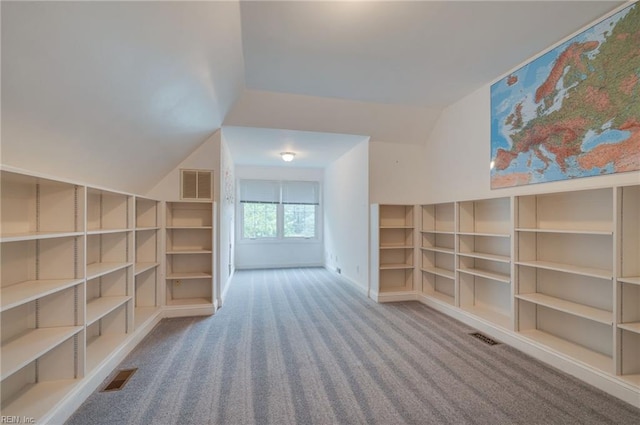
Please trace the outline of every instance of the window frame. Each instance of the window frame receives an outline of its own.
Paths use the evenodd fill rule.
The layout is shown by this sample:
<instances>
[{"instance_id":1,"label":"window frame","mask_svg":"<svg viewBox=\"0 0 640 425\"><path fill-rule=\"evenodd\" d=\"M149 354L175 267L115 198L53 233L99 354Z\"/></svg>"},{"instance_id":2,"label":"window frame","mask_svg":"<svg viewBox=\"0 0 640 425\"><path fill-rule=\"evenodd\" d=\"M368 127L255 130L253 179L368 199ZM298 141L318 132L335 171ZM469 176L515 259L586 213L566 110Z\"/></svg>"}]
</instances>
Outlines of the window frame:
<instances>
[{"instance_id":1,"label":"window frame","mask_svg":"<svg viewBox=\"0 0 640 425\"><path fill-rule=\"evenodd\" d=\"M322 182L315 180L283 180L278 182L280 186L280 199L276 206L276 237L260 237L256 238L246 237L244 232L245 226L244 204L249 202L242 202L239 196L237 204L238 224L239 243L248 244L271 243L319 243L322 239L322 219L321 215L322 209ZM283 183L290 182L298 182L313 183L317 185L318 195L318 204L313 204L314 208L314 237L294 236L284 236L284 208L285 204L282 203L282 191ZM287 203L290 205L309 205L303 204ZM260 179L245 179L255 181ZM239 189L242 184L242 180L240 180ZM262 179L268 182L272 180Z\"/></svg>"}]
</instances>

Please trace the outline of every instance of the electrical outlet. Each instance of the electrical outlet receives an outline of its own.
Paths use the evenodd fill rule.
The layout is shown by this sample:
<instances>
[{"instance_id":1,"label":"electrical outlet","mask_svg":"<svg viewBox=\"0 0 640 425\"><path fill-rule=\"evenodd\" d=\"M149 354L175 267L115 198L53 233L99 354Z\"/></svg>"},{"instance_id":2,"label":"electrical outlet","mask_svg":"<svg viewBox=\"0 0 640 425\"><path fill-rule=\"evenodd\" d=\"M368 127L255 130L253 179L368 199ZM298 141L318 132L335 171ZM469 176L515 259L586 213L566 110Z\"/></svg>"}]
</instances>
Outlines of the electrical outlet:
<instances>
[{"instance_id":1,"label":"electrical outlet","mask_svg":"<svg viewBox=\"0 0 640 425\"><path fill-rule=\"evenodd\" d=\"M182 284L181 280L175 280L175 286L180 286Z\"/></svg>"}]
</instances>

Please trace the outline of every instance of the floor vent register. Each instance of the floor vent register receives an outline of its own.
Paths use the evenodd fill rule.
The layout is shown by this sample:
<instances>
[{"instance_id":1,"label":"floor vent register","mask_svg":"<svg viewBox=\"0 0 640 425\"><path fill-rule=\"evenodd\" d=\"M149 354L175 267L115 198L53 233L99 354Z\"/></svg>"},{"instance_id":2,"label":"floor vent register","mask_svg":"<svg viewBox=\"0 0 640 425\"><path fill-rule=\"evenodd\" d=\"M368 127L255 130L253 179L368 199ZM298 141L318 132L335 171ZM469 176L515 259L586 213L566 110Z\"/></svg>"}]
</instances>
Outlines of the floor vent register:
<instances>
[{"instance_id":1,"label":"floor vent register","mask_svg":"<svg viewBox=\"0 0 640 425\"><path fill-rule=\"evenodd\" d=\"M475 332L470 334L472 336L491 346L500 344L500 343L485 335L478 332Z\"/></svg>"},{"instance_id":2,"label":"floor vent register","mask_svg":"<svg viewBox=\"0 0 640 425\"><path fill-rule=\"evenodd\" d=\"M111 381L105 386L102 392L117 391L122 389L131 377L137 370L137 367L132 369L125 369L118 371Z\"/></svg>"}]
</instances>

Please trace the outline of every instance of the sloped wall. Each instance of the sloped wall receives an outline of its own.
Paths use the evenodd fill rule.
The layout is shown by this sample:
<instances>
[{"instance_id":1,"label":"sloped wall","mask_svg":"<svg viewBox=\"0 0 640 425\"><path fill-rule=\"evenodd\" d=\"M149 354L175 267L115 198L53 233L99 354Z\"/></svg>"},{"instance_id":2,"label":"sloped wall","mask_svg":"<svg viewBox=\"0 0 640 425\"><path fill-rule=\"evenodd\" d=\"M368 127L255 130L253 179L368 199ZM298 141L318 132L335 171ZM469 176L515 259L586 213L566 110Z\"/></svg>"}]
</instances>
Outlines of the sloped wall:
<instances>
[{"instance_id":1,"label":"sloped wall","mask_svg":"<svg viewBox=\"0 0 640 425\"><path fill-rule=\"evenodd\" d=\"M490 169L491 115L490 94L491 82L482 87L444 110L428 138L423 155L424 182L426 190L423 202L431 203L547 192L593 188L614 185L636 184L640 182L640 171L587 177L554 182L532 184L523 186L490 190ZM514 71L534 59L533 57L514 67ZM511 70L504 75L510 75Z\"/></svg>"},{"instance_id":2,"label":"sloped wall","mask_svg":"<svg viewBox=\"0 0 640 425\"><path fill-rule=\"evenodd\" d=\"M166 201L180 201L180 169L204 169L213 170L214 188L216 188L220 180L221 142L221 130L215 132L155 185L145 196ZM220 195L219 190L214 190L214 201L218 202Z\"/></svg>"}]
</instances>

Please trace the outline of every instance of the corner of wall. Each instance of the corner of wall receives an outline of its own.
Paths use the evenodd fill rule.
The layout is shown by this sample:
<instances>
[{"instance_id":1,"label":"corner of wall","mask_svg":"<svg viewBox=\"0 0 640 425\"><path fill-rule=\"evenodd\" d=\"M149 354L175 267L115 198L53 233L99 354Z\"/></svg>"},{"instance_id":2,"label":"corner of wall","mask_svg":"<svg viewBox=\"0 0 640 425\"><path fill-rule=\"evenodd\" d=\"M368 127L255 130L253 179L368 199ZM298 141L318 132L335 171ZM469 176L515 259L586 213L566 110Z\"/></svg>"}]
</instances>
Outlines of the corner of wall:
<instances>
[{"instance_id":1,"label":"corner of wall","mask_svg":"<svg viewBox=\"0 0 640 425\"><path fill-rule=\"evenodd\" d=\"M324 261L325 267L334 273L338 267L342 270L340 276L361 289L365 294L368 290L369 274L369 177L370 170L369 159L369 140L366 139L332 163L325 169L324 222Z\"/></svg>"},{"instance_id":2,"label":"corner of wall","mask_svg":"<svg viewBox=\"0 0 640 425\"><path fill-rule=\"evenodd\" d=\"M218 293L220 294L220 302L223 302L235 269L235 196L236 192L235 181L235 166L226 140L224 136L224 132L220 131L220 153L218 195L219 202L218 204L219 212L218 217L219 221L218 226L218 256L219 260L218 269L218 279L220 286Z\"/></svg>"}]
</instances>

